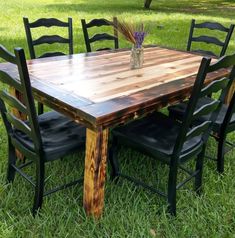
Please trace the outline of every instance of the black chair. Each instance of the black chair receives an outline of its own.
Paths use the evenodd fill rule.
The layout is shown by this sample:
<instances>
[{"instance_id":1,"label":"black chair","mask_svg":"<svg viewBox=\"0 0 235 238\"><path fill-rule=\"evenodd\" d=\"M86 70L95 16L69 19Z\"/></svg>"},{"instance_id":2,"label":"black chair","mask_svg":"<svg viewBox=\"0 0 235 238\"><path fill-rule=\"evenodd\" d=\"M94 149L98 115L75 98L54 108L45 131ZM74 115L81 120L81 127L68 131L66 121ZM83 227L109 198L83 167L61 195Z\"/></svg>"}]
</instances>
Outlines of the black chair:
<instances>
[{"instance_id":1,"label":"black chair","mask_svg":"<svg viewBox=\"0 0 235 238\"><path fill-rule=\"evenodd\" d=\"M220 99L204 105L196 109L197 101L209 93L216 92L229 86L232 81L228 78L224 78L213 81L208 86L204 87L203 86L207 73L212 72L228 65L228 58L220 60L215 64L210 65L211 59L203 57L186 111L185 117L181 123L159 112L153 114L148 117L137 120L127 125L117 128L113 130L113 142L110 154L110 159L112 170L111 175L112 179L123 177L158 194L167 198L169 206L168 207L169 211L172 215L176 215L176 190L195 177L195 189L199 195L201 191L203 162L205 146L213 122L216 118L218 111L222 104L221 102L225 96L225 89L221 95ZM167 194L134 178L122 173L118 166L117 154L119 145L123 145L128 146L153 158L161 161L169 166L168 186ZM204 123L199 123L194 127L189 126L200 116L209 114L213 113ZM192 158L196 156L196 167L195 171L190 170L183 165ZM185 180L177 184L177 180L178 168L190 175Z\"/></svg>"},{"instance_id":2,"label":"black chair","mask_svg":"<svg viewBox=\"0 0 235 238\"><path fill-rule=\"evenodd\" d=\"M23 49L15 48L15 55L11 54L2 46L0 46L0 58L15 65L19 73L20 81L12 77L10 72L1 70L0 73L0 80L5 88L1 87L0 94L0 110L7 133L8 137L8 159L7 182L13 182L16 171L25 178L34 187L35 191L33 207L33 214L35 215L37 211L42 205L43 197L84 180L82 179L60 186L48 191L44 192L45 174L45 164L60 158L85 147L85 128L62 115L54 111L37 116L36 113L27 66ZM33 162L36 164L36 182L22 170ZM26 157L25 163L18 166L15 148ZM11 112L13 108L27 116L27 120L25 121L18 118ZM22 95L22 101L18 100L17 96L10 94L8 88L13 88L17 91L17 95Z\"/></svg>"},{"instance_id":3,"label":"black chair","mask_svg":"<svg viewBox=\"0 0 235 238\"><path fill-rule=\"evenodd\" d=\"M42 18L30 23L29 22L28 18L24 17L23 19L27 40L28 45L31 59L48 57L65 55L65 53L63 52L46 52L40 56L36 56L35 50L36 46L39 46L43 44L55 44L53 43L67 44L69 49L69 54L73 54L73 37L72 22L72 18L68 18L68 22L63 22L57 19L53 18ZM61 36L57 35L42 35L40 38L33 40L31 29L38 28L42 28L40 27L45 27L49 28L54 27L58 27L67 29L68 33L68 38L65 38ZM38 114L42 114L43 112L43 104L39 102L38 105Z\"/></svg>"},{"instance_id":4,"label":"black chair","mask_svg":"<svg viewBox=\"0 0 235 238\"><path fill-rule=\"evenodd\" d=\"M81 21L86 47L87 52L91 52L92 51L91 46L92 43L106 40L113 41L114 43L114 49L118 49L119 48L118 37L118 33L114 25L117 25L117 18L115 17L113 17L113 21L109 21L105 19L94 19L92 20L88 23L86 23L85 19L82 19ZM111 35L107 33L99 33L94 35L90 38L88 33L88 29L94 27L101 27L103 26L110 26L113 28L114 34L115 35ZM112 48L105 47L107 48L102 48L96 49L96 51L105 50L109 50Z\"/></svg>"},{"instance_id":5,"label":"black chair","mask_svg":"<svg viewBox=\"0 0 235 238\"><path fill-rule=\"evenodd\" d=\"M72 22L72 18L68 18L68 22L63 22L57 19L53 18L42 18L30 23L29 22L28 18L25 17L23 18L25 30L31 59L48 57L55 56L65 55L65 53L61 52L47 52L42 55L38 56L36 56L35 50L35 46L41 45L44 44L51 44L55 43L68 44L69 52L69 54L73 54L73 37ZM36 28L42 28L40 27L45 27L49 28L54 27L67 28L68 39L63 37L58 35L43 35L39 38L35 40L33 40L31 29Z\"/></svg>"},{"instance_id":6,"label":"black chair","mask_svg":"<svg viewBox=\"0 0 235 238\"><path fill-rule=\"evenodd\" d=\"M197 24L195 23L195 19L192 19L190 30L187 47L187 51L191 51L200 53L205 55L214 56L221 56L225 55L228 45L234 29L234 25L233 24L228 28L224 26L219 23L213 22L206 22ZM201 49L193 49L192 51L192 42L196 42L208 44L213 44L219 47L217 49L221 48L220 52L218 55L211 51ZM223 41L219 39L214 36L207 35L203 35L195 36L195 28L198 29L202 29L213 30L217 32L218 34L218 32L222 33L223 37ZM194 44L193 43L193 48L194 48Z\"/></svg>"},{"instance_id":7,"label":"black chair","mask_svg":"<svg viewBox=\"0 0 235 238\"><path fill-rule=\"evenodd\" d=\"M215 122L212 128L212 132L211 136L218 142L217 153L217 171L223 174L224 170L224 157L225 153L231 150L234 146L234 144L226 140L227 135L235 130L235 95L234 93L228 106L225 103L225 99L223 100L223 104L221 109ZM184 117L187 105L187 101L186 101L168 108L170 117L174 118L180 121L182 121ZM198 102L196 108L198 108L208 103L212 103L215 99L208 97L202 97ZM230 66L235 65L235 55L229 57L225 57L225 59L229 59L230 62L225 66ZM199 117L197 121L201 123L209 118L204 116L203 117ZM235 66L229 77L234 80L235 78ZM213 159L209 155L208 158ZM226 144L228 145L226 148Z\"/></svg>"}]
</instances>

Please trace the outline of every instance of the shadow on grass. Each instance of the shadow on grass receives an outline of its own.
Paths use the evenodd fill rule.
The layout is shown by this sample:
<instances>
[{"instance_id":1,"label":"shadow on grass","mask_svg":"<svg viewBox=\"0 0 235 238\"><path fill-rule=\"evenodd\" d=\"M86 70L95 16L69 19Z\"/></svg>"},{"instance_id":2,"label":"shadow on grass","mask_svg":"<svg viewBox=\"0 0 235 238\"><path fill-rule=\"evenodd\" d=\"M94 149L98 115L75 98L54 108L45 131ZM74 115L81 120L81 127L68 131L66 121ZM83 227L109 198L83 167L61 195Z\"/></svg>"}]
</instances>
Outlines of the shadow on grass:
<instances>
[{"instance_id":1,"label":"shadow on grass","mask_svg":"<svg viewBox=\"0 0 235 238\"><path fill-rule=\"evenodd\" d=\"M227 1L219 1L221 2L215 1L205 1L201 2L197 1L177 1L177 3L173 2L169 2L165 3L166 2L160 2L156 5L157 9L159 12L170 13L174 13L195 14L202 14L206 16L211 16L216 17L218 16L218 12L220 12L220 17L233 18L234 14L235 6L234 1L229 2ZM230 4L233 3L233 6Z\"/></svg>"},{"instance_id":2,"label":"shadow on grass","mask_svg":"<svg viewBox=\"0 0 235 238\"><path fill-rule=\"evenodd\" d=\"M171 1L159 0L157 1L153 1L152 5L152 9L156 9L158 12L167 13L174 13L195 14L202 14L206 16L214 16L214 17L218 16L218 10L220 13L220 17L228 17L233 18L234 16L235 4L234 0L221 1L215 0L201 1L195 0L187 1L189 0Z\"/></svg>"},{"instance_id":3,"label":"shadow on grass","mask_svg":"<svg viewBox=\"0 0 235 238\"><path fill-rule=\"evenodd\" d=\"M103 14L104 13L115 13L115 14L119 13L128 12L139 11L143 10L144 12L144 8L135 3L134 1L125 3L121 2L120 3L111 1L105 4L101 4L93 2L87 3L67 4L49 4L44 7L50 9L48 10L63 11L68 11L81 12L86 12L90 14L99 12L99 13Z\"/></svg>"},{"instance_id":4,"label":"shadow on grass","mask_svg":"<svg viewBox=\"0 0 235 238\"><path fill-rule=\"evenodd\" d=\"M166 0L153 1L152 6L152 10L148 10L144 9L142 5L138 2L133 1L129 2L129 1L125 2L125 3L113 0L109 2L104 5L96 1L91 1L84 3L62 4L52 4L46 5L46 8L50 10L61 11L65 11L86 12L90 14L93 13L101 13L99 14L108 13L106 14L115 13L113 14L122 13L133 13L138 11L138 14L141 10L144 14L153 12L160 13L173 13L196 14L203 14L206 16L211 16L215 17L218 16L218 10L220 13L220 17L233 18L234 14L235 7L234 0L220 1L211 0L207 1L198 1L194 0L190 1L186 0L176 1L164 1Z\"/></svg>"}]
</instances>

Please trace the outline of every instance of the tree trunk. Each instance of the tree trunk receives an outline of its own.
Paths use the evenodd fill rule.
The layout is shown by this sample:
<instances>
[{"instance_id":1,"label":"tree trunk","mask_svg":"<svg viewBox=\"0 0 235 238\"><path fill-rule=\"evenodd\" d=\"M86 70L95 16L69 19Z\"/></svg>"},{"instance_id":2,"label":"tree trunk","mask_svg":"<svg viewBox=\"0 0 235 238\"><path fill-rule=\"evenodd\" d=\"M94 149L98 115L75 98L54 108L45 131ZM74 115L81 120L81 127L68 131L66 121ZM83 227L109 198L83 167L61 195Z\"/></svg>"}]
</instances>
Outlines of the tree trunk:
<instances>
[{"instance_id":1,"label":"tree trunk","mask_svg":"<svg viewBox=\"0 0 235 238\"><path fill-rule=\"evenodd\" d=\"M149 9L151 4L152 0L145 0L144 7L147 9Z\"/></svg>"}]
</instances>

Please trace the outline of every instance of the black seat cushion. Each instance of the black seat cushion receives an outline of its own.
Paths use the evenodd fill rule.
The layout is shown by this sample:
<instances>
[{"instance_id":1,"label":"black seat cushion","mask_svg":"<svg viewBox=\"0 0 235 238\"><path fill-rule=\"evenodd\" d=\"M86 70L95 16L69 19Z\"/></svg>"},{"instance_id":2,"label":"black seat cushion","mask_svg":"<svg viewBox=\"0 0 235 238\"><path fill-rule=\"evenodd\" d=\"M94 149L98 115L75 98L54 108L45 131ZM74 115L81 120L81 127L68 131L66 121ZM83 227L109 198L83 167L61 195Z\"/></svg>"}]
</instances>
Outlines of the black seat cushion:
<instances>
[{"instance_id":1,"label":"black seat cushion","mask_svg":"<svg viewBox=\"0 0 235 238\"><path fill-rule=\"evenodd\" d=\"M65 155L69 153L77 150L85 145L85 135L86 131L85 127L71 120L57 112L51 111L38 116L38 121L42 138L43 148L45 155L45 160L49 161L60 158ZM32 151L34 151L34 145L31 139L25 134L15 128L14 133L14 137L26 147Z\"/></svg>"},{"instance_id":2,"label":"black seat cushion","mask_svg":"<svg viewBox=\"0 0 235 238\"><path fill-rule=\"evenodd\" d=\"M181 128L181 124L178 122L159 112L150 116L133 122L124 126L117 128L113 131L114 136L116 136L120 139L118 141L122 144L126 144L140 151L147 153L152 156L164 161L167 163L169 162L169 158L173 153L173 151L177 137ZM185 142L183 146L182 153L183 154L187 153L194 148L202 144L201 136L197 136Z\"/></svg>"},{"instance_id":3,"label":"black seat cushion","mask_svg":"<svg viewBox=\"0 0 235 238\"><path fill-rule=\"evenodd\" d=\"M171 115L175 118L179 120L182 120L183 117L186 109L187 103L188 102L183 102L176 105L168 107L168 109ZM228 106L226 105L222 105L222 107L218 114L218 116L216 120L213 125L213 129L211 129L215 132L219 132L221 126L224 120L225 115L227 111ZM213 99L209 97L204 97L199 99L197 104L196 108L200 108L200 107L213 101ZM197 120L201 122L209 119L211 115L212 114L209 114L201 117ZM230 121L231 127L234 123L235 125L235 114L234 112Z\"/></svg>"}]
</instances>

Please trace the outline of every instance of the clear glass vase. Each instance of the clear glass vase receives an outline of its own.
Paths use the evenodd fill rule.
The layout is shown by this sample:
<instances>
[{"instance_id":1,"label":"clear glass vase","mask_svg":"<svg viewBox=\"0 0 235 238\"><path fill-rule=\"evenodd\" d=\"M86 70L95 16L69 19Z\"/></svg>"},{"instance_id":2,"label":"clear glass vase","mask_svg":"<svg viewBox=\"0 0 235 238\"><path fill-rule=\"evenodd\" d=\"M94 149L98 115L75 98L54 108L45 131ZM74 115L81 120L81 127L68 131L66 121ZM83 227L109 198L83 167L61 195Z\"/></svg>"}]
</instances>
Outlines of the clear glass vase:
<instances>
[{"instance_id":1,"label":"clear glass vase","mask_svg":"<svg viewBox=\"0 0 235 238\"><path fill-rule=\"evenodd\" d=\"M139 48L137 48L134 46L133 46L131 51L130 60L130 68L133 69L138 69L142 67L143 66L144 58L144 54L143 47Z\"/></svg>"}]
</instances>

